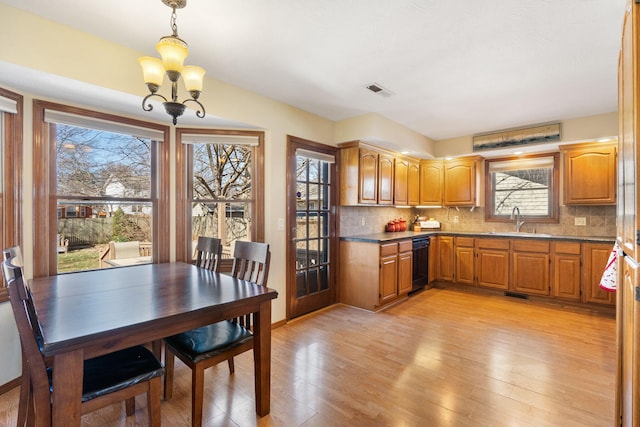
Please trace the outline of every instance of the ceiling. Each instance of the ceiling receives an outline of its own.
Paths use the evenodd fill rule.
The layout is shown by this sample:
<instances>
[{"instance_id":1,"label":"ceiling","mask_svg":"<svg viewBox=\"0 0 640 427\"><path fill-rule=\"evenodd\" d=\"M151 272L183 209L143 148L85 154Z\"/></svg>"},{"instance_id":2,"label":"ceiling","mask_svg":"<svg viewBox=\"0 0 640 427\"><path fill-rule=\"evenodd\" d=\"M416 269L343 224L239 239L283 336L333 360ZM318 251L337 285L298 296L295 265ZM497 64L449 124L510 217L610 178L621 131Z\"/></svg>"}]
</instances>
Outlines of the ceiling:
<instances>
[{"instance_id":1,"label":"ceiling","mask_svg":"<svg viewBox=\"0 0 640 427\"><path fill-rule=\"evenodd\" d=\"M617 62L626 0L548 0L526 1L502 0L277 0L189 0L186 8L177 11L178 34L189 44L190 54L187 63L205 67L207 75L335 121L374 112L436 140L617 111ZM10 5L157 57L154 47L160 36L170 35L170 10L159 0L108 1L100 0L0 0ZM375 94L364 88L374 82L393 93L387 97ZM139 109L139 98L130 103ZM202 97L215 96L206 92L206 85Z\"/></svg>"}]
</instances>

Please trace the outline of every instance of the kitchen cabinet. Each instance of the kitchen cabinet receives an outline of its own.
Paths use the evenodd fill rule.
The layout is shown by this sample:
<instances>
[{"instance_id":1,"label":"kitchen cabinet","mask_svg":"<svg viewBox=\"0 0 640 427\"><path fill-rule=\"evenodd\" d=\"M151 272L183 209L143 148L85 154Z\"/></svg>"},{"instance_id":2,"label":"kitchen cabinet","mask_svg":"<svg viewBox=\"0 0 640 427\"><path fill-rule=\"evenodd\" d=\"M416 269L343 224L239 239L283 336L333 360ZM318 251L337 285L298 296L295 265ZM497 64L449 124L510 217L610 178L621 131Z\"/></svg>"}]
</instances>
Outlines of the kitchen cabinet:
<instances>
[{"instance_id":1,"label":"kitchen cabinet","mask_svg":"<svg viewBox=\"0 0 640 427\"><path fill-rule=\"evenodd\" d=\"M439 250L437 274L437 280L453 282L454 276L454 238L451 236L438 236L438 246Z\"/></svg>"},{"instance_id":2,"label":"kitchen cabinet","mask_svg":"<svg viewBox=\"0 0 640 427\"><path fill-rule=\"evenodd\" d=\"M339 297L340 302L372 311L377 311L405 297L411 289L412 283L412 243L411 239L381 243L376 243L353 241L340 241L340 259L339 270L340 284Z\"/></svg>"},{"instance_id":3,"label":"kitchen cabinet","mask_svg":"<svg viewBox=\"0 0 640 427\"><path fill-rule=\"evenodd\" d=\"M378 205L393 205L394 201L394 195L393 191L394 187L394 171L395 161L393 155L388 153L379 152L378 157Z\"/></svg>"},{"instance_id":4,"label":"kitchen cabinet","mask_svg":"<svg viewBox=\"0 0 640 427\"><path fill-rule=\"evenodd\" d=\"M415 161L409 160L408 169L407 185L408 203L409 206L415 206L419 205L420 195L420 169L419 162Z\"/></svg>"},{"instance_id":5,"label":"kitchen cabinet","mask_svg":"<svg viewBox=\"0 0 640 427\"><path fill-rule=\"evenodd\" d=\"M538 295L550 295L550 278L549 274L550 260L550 247L548 241L524 239L514 239L512 243L512 289L517 292Z\"/></svg>"},{"instance_id":6,"label":"kitchen cabinet","mask_svg":"<svg viewBox=\"0 0 640 427\"><path fill-rule=\"evenodd\" d=\"M563 184L564 204L569 205L616 205L617 149L616 144L581 143L560 147L563 157Z\"/></svg>"},{"instance_id":7,"label":"kitchen cabinet","mask_svg":"<svg viewBox=\"0 0 640 427\"><path fill-rule=\"evenodd\" d=\"M393 184L395 162L393 154L358 141L339 144L340 204L345 206L356 205L392 205L394 201L393 197L394 183Z\"/></svg>"},{"instance_id":8,"label":"kitchen cabinet","mask_svg":"<svg viewBox=\"0 0 640 427\"><path fill-rule=\"evenodd\" d=\"M552 245L552 267L551 286L552 296L569 300L580 301L581 295L581 285L582 281L581 274L581 244L577 242L554 242Z\"/></svg>"},{"instance_id":9,"label":"kitchen cabinet","mask_svg":"<svg viewBox=\"0 0 640 427\"><path fill-rule=\"evenodd\" d=\"M409 159L397 158L395 160L394 193L394 205L408 205L408 183L409 163Z\"/></svg>"},{"instance_id":10,"label":"kitchen cabinet","mask_svg":"<svg viewBox=\"0 0 640 427\"><path fill-rule=\"evenodd\" d=\"M584 267L583 271L584 275L583 279L584 287L584 302L610 305L614 305L616 301L615 299L616 295L614 292L609 292L602 289L599 286L601 279L613 246L612 244L590 243L583 244L583 263Z\"/></svg>"},{"instance_id":11,"label":"kitchen cabinet","mask_svg":"<svg viewBox=\"0 0 640 427\"><path fill-rule=\"evenodd\" d=\"M475 266L474 261L475 257L474 246L474 238L457 236L459 237L455 237L455 273L454 277L456 283L468 284L474 285L474 280Z\"/></svg>"},{"instance_id":12,"label":"kitchen cabinet","mask_svg":"<svg viewBox=\"0 0 640 427\"><path fill-rule=\"evenodd\" d=\"M445 206L482 206L482 200L483 164L482 157L467 157L450 160L444 162L444 183L443 202Z\"/></svg>"},{"instance_id":13,"label":"kitchen cabinet","mask_svg":"<svg viewBox=\"0 0 640 427\"><path fill-rule=\"evenodd\" d=\"M412 241L409 240L398 242L398 264L397 287L397 294L400 296L408 294L412 288L413 262Z\"/></svg>"},{"instance_id":14,"label":"kitchen cabinet","mask_svg":"<svg viewBox=\"0 0 640 427\"><path fill-rule=\"evenodd\" d=\"M398 294L397 289L398 265L398 248L397 243L380 244L380 281L379 285L380 293L379 303L382 305L396 298Z\"/></svg>"},{"instance_id":15,"label":"kitchen cabinet","mask_svg":"<svg viewBox=\"0 0 640 427\"><path fill-rule=\"evenodd\" d=\"M504 290L508 290L509 286L509 282L510 264L509 260L510 248L510 243L509 239L480 238L476 240L476 281L478 286L483 287Z\"/></svg>"},{"instance_id":16,"label":"kitchen cabinet","mask_svg":"<svg viewBox=\"0 0 640 427\"><path fill-rule=\"evenodd\" d=\"M429 284L437 280L438 276L439 250L439 236L431 236L430 240L429 253L428 281Z\"/></svg>"},{"instance_id":17,"label":"kitchen cabinet","mask_svg":"<svg viewBox=\"0 0 640 427\"><path fill-rule=\"evenodd\" d=\"M420 173L419 196L419 206L442 206L443 202L444 176L444 166L442 160L421 160L419 166Z\"/></svg>"}]
</instances>

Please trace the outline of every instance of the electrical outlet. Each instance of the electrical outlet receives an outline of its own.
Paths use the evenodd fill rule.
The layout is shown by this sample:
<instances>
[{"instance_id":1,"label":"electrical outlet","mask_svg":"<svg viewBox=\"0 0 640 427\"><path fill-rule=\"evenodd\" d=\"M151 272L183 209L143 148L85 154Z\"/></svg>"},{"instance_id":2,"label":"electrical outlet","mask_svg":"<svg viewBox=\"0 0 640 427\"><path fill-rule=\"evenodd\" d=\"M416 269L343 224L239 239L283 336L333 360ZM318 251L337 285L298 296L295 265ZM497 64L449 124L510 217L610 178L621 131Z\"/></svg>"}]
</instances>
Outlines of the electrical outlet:
<instances>
[{"instance_id":1,"label":"electrical outlet","mask_svg":"<svg viewBox=\"0 0 640 427\"><path fill-rule=\"evenodd\" d=\"M575 225L578 226L586 226L586 217L575 217Z\"/></svg>"},{"instance_id":2,"label":"electrical outlet","mask_svg":"<svg viewBox=\"0 0 640 427\"><path fill-rule=\"evenodd\" d=\"M361 226L365 226L365 217L361 217Z\"/></svg>"},{"instance_id":3,"label":"electrical outlet","mask_svg":"<svg viewBox=\"0 0 640 427\"><path fill-rule=\"evenodd\" d=\"M460 220L459 216L454 216L453 221L455 223L459 223L460 221Z\"/></svg>"}]
</instances>

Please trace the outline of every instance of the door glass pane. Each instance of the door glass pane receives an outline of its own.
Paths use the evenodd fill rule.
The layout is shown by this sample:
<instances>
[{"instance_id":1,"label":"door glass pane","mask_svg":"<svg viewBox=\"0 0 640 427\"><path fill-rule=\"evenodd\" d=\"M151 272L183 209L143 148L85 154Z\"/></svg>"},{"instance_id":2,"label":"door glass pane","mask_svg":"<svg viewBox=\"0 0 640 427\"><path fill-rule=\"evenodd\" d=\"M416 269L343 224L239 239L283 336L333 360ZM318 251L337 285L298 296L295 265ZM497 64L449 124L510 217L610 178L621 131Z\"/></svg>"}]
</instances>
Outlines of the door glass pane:
<instances>
[{"instance_id":1,"label":"door glass pane","mask_svg":"<svg viewBox=\"0 0 640 427\"><path fill-rule=\"evenodd\" d=\"M320 266L318 271L319 275L319 279L320 287L321 290L325 290L329 289L329 280L328 276L329 266L323 265L324 266Z\"/></svg>"},{"instance_id":2,"label":"door glass pane","mask_svg":"<svg viewBox=\"0 0 640 427\"><path fill-rule=\"evenodd\" d=\"M307 245L309 243L305 240L296 243L296 264L298 269L306 268L308 264L307 259Z\"/></svg>"},{"instance_id":3,"label":"door glass pane","mask_svg":"<svg viewBox=\"0 0 640 427\"><path fill-rule=\"evenodd\" d=\"M296 209L299 211L303 211L308 209L308 202L307 195L308 197L307 184L305 183L296 183Z\"/></svg>"},{"instance_id":4,"label":"door glass pane","mask_svg":"<svg viewBox=\"0 0 640 427\"><path fill-rule=\"evenodd\" d=\"M309 173L309 179L308 177L309 182L317 183L319 181L320 177L320 161L311 159L308 159L309 169L308 167Z\"/></svg>"},{"instance_id":5,"label":"door glass pane","mask_svg":"<svg viewBox=\"0 0 640 427\"><path fill-rule=\"evenodd\" d=\"M329 262L329 238L319 239L320 248L319 246L319 263L326 264Z\"/></svg>"}]
</instances>

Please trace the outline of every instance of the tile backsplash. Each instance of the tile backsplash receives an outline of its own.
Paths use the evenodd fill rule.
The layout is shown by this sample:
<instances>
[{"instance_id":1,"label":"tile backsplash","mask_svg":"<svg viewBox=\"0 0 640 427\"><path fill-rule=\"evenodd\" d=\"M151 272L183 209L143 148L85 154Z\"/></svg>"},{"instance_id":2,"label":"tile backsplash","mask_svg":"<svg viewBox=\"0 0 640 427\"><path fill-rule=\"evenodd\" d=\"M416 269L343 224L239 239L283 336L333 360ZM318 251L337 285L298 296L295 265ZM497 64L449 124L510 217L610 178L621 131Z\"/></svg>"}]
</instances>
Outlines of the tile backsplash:
<instances>
[{"instance_id":1,"label":"tile backsplash","mask_svg":"<svg viewBox=\"0 0 640 427\"><path fill-rule=\"evenodd\" d=\"M376 233L384 231L385 225L389 220L402 217L410 224L416 215L433 218L441 222L441 231L472 232L509 232L515 230L515 223L489 222L484 222L484 208L471 208L402 209L393 207L370 206L341 206L339 210L340 214L340 236L349 236ZM560 220L558 224L536 223L523 216L524 225L520 231L527 232L535 232L555 235L587 237L616 237L616 206L560 206ZM576 225L576 218L580 219L584 218L585 225Z\"/></svg>"}]
</instances>

